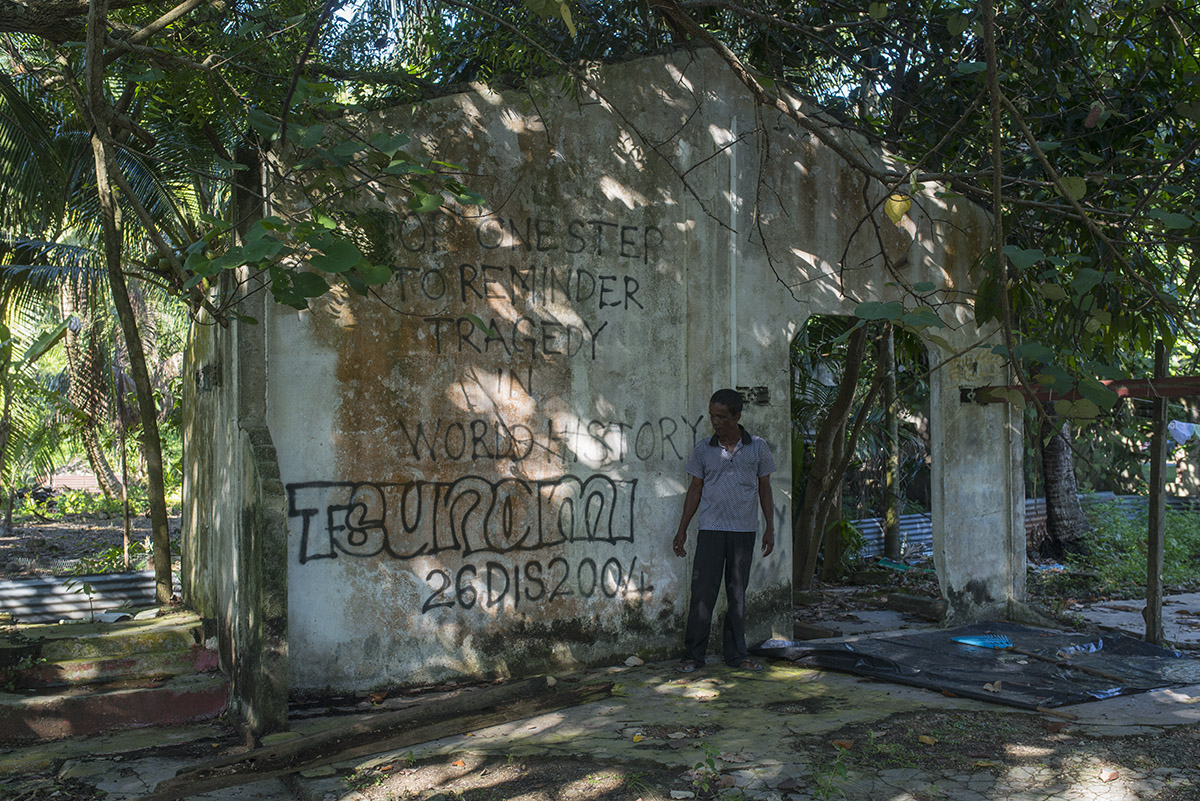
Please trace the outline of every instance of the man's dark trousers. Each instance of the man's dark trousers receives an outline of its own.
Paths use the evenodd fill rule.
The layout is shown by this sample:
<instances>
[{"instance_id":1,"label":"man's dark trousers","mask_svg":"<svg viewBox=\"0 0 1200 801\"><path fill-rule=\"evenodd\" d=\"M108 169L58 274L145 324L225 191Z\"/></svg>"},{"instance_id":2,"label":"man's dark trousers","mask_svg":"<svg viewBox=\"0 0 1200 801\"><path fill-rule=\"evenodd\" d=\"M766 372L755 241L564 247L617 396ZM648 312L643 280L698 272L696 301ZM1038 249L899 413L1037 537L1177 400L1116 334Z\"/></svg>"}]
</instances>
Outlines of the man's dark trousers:
<instances>
[{"instance_id":1,"label":"man's dark trousers","mask_svg":"<svg viewBox=\"0 0 1200 801\"><path fill-rule=\"evenodd\" d=\"M685 633L685 649L687 657L699 664L705 664L713 611L723 578L725 583L727 608L724 620L722 643L723 658L727 664L734 665L748 656L744 630L745 608L745 592L748 582L757 532L735 532L708 530L700 530L698 534L692 572L689 612Z\"/></svg>"}]
</instances>

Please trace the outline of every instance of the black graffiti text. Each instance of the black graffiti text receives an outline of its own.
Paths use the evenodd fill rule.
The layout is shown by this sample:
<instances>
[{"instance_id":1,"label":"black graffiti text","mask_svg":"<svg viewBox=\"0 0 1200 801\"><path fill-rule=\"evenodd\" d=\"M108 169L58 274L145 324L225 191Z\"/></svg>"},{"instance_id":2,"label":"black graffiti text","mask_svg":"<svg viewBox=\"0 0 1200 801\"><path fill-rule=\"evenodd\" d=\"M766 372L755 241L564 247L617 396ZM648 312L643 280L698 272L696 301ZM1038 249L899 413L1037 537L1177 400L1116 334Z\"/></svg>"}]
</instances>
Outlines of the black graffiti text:
<instances>
[{"instance_id":1,"label":"black graffiti text","mask_svg":"<svg viewBox=\"0 0 1200 801\"><path fill-rule=\"evenodd\" d=\"M582 478L568 475L552 480L501 479L494 481L475 475L452 481L362 482L306 482L287 485L289 519L296 520L300 528L299 563L342 557L406 560L448 551L467 556L478 553L504 553L539 550L574 543L602 543L632 542L634 538L634 507L637 479L619 480L600 473Z\"/></svg>"},{"instance_id":2,"label":"black graffiti text","mask_svg":"<svg viewBox=\"0 0 1200 801\"><path fill-rule=\"evenodd\" d=\"M630 224L626 221L598 218L561 220L530 216L524 218L498 215L487 215L473 223L475 243L485 251L509 250L530 253L551 253L556 251L599 257L612 257L637 260L647 264L656 259L665 238L663 230L653 225ZM411 253L434 252L443 249L445 241L454 235L462 222L457 216L408 213L401 222L400 239L402 247Z\"/></svg>"},{"instance_id":3,"label":"black graffiti text","mask_svg":"<svg viewBox=\"0 0 1200 801\"><path fill-rule=\"evenodd\" d=\"M422 606L423 613L449 608L490 610L499 607L515 610L534 609L572 598L589 599L593 598L622 599L634 594L641 598L655 589L634 555L627 566L615 556L601 562L588 556L572 561L556 556L546 561L536 559L510 562L491 560L481 563L466 563L456 570L437 568L430 570L424 577L430 591Z\"/></svg>"},{"instance_id":4,"label":"black graffiti text","mask_svg":"<svg viewBox=\"0 0 1200 801\"><path fill-rule=\"evenodd\" d=\"M422 318L433 338L433 347L436 354L470 352L514 357L524 355L533 356L540 354L546 357L574 357L582 354L592 360L597 359L597 341L608 325L607 321L594 325L586 320L579 326L525 317L510 322L491 319L487 331L480 329L470 317L432 316Z\"/></svg>"}]
</instances>

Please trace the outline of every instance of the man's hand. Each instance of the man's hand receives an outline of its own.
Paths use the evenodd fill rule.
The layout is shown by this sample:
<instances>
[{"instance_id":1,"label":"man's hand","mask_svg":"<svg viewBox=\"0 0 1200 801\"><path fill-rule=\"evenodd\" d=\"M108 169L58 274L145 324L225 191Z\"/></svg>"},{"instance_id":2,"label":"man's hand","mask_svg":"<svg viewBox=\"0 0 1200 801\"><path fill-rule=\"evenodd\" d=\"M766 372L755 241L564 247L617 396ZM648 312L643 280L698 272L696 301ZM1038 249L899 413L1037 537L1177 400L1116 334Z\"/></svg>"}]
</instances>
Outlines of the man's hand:
<instances>
[{"instance_id":1,"label":"man's hand","mask_svg":"<svg viewBox=\"0 0 1200 801\"><path fill-rule=\"evenodd\" d=\"M765 557L772 553L775 541L774 533L773 529L767 529L764 533L761 546L761 555Z\"/></svg>"},{"instance_id":2,"label":"man's hand","mask_svg":"<svg viewBox=\"0 0 1200 801\"><path fill-rule=\"evenodd\" d=\"M676 535L673 541L673 550L676 556L681 557L686 557L687 553L685 548L686 536L686 530L680 530Z\"/></svg>"}]
</instances>

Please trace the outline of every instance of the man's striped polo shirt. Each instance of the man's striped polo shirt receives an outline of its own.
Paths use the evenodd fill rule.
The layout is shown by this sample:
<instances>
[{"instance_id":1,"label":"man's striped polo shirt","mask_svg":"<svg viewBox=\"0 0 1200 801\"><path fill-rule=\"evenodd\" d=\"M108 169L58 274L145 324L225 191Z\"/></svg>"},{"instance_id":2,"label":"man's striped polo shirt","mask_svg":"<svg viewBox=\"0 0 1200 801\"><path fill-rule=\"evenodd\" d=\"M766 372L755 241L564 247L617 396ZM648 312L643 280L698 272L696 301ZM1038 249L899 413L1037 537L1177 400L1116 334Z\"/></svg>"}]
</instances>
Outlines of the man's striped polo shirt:
<instances>
[{"instance_id":1,"label":"man's striped polo shirt","mask_svg":"<svg viewBox=\"0 0 1200 801\"><path fill-rule=\"evenodd\" d=\"M716 435L698 442L685 465L686 472L704 481L699 509L699 529L706 530L750 532L757 531L760 517L758 490L758 479L777 470L768 444L761 437L753 436L740 426L742 437L731 453L720 444Z\"/></svg>"}]
</instances>

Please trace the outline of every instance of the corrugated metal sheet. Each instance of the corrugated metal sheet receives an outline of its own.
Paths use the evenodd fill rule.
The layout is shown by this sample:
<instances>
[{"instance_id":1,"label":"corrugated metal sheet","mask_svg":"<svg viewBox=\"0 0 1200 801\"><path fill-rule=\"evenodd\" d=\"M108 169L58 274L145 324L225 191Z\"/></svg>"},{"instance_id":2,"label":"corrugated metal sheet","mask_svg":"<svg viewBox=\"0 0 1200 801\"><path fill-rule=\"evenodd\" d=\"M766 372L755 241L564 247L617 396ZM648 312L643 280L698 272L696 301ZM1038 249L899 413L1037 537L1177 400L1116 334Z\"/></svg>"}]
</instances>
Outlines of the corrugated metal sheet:
<instances>
[{"instance_id":1,"label":"corrugated metal sheet","mask_svg":"<svg viewBox=\"0 0 1200 801\"><path fill-rule=\"evenodd\" d=\"M44 576L8 580L0 582L0 612L10 613L15 620L22 623L52 623L62 620L90 620L93 615L124 605L139 607L148 607L156 605L154 574L152 570L138 572L66 577ZM180 593L179 585L176 580L174 592ZM83 591L84 584L91 588L91 593Z\"/></svg>"},{"instance_id":2,"label":"corrugated metal sheet","mask_svg":"<svg viewBox=\"0 0 1200 801\"><path fill-rule=\"evenodd\" d=\"M930 515L926 514L901 515L900 526L902 553L909 555L927 554L932 548L932 527ZM864 536L866 544L860 555L867 557L883 555L884 528L882 518L874 517L850 521ZM1085 505L1115 502L1123 507L1134 508L1147 504L1145 496L1117 496L1110 492L1081 495L1081 500ZM1046 502L1044 498L1026 499L1025 522L1027 532L1032 529L1046 526ZM1181 510L1196 510L1197 499L1168 497L1166 502L1170 508Z\"/></svg>"}]
</instances>

